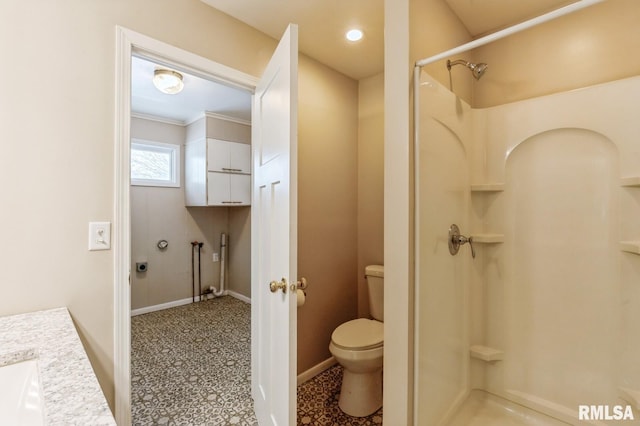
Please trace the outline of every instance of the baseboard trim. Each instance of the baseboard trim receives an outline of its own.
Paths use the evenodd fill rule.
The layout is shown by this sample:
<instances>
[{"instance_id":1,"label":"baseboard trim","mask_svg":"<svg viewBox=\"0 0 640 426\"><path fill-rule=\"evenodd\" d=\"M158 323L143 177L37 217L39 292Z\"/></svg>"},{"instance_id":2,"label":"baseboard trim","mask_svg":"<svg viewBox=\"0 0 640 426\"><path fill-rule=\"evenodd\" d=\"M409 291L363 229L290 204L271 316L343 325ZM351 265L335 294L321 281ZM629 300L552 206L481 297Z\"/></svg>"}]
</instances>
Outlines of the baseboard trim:
<instances>
[{"instance_id":1,"label":"baseboard trim","mask_svg":"<svg viewBox=\"0 0 640 426\"><path fill-rule=\"evenodd\" d=\"M153 312L170 308L185 305L193 302L191 298L182 299L174 301L160 304L141 308L131 310L131 317L139 315ZM201 299L197 296L194 301L198 301Z\"/></svg>"},{"instance_id":2,"label":"baseboard trim","mask_svg":"<svg viewBox=\"0 0 640 426\"><path fill-rule=\"evenodd\" d=\"M297 384L298 386L302 384L328 369L338 363L337 362L336 359L332 356L298 375L297 378Z\"/></svg>"},{"instance_id":3,"label":"baseboard trim","mask_svg":"<svg viewBox=\"0 0 640 426\"><path fill-rule=\"evenodd\" d=\"M248 297L242 294L229 290L227 290L223 293L225 294L240 300L249 304L251 304L251 299Z\"/></svg>"},{"instance_id":4,"label":"baseboard trim","mask_svg":"<svg viewBox=\"0 0 640 426\"><path fill-rule=\"evenodd\" d=\"M174 301L151 306L135 309L131 310L131 317L139 315L175 307L185 305L193 302L191 298L182 299ZM236 292L228 290L225 290L223 294L225 296L227 295L233 297L242 301L246 303L251 304L251 299L246 296ZM196 303L200 301L200 297L196 295L195 299ZM203 300L209 299L208 295L204 295Z\"/></svg>"}]
</instances>

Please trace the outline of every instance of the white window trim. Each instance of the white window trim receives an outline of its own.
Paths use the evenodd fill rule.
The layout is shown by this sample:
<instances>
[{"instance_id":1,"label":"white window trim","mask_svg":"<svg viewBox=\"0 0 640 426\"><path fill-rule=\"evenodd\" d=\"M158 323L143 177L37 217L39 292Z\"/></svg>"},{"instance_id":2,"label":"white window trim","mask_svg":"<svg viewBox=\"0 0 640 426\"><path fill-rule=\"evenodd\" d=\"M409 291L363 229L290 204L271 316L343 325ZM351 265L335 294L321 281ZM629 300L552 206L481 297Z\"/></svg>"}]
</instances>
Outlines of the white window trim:
<instances>
[{"instance_id":1,"label":"white window trim","mask_svg":"<svg viewBox=\"0 0 640 426\"><path fill-rule=\"evenodd\" d=\"M181 145L165 143L141 139L133 138L131 140L131 149L137 144L141 145L154 146L164 149L172 150L172 160L173 164L172 171L172 178L168 181L149 179L138 179L130 178L130 182L132 186L172 187L179 188L181 184L180 175L181 177Z\"/></svg>"}]
</instances>

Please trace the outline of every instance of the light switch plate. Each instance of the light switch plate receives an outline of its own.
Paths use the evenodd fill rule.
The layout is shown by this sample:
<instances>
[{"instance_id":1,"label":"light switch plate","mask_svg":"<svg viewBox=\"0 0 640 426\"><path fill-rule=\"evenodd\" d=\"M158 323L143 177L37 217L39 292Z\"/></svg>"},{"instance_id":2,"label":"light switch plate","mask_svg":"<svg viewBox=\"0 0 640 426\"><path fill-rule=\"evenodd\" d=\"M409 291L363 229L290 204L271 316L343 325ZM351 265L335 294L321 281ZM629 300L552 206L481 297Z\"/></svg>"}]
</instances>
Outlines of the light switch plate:
<instances>
[{"instance_id":1,"label":"light switch plate","mask_svg":"<svg viewBox=\"0 0 640 426\"><path fill-rule=\"evenodd\" d=\"M111 247L111 222L89 222L89 251L104 250L109 250Z\"/></svg>"}]
</instances>

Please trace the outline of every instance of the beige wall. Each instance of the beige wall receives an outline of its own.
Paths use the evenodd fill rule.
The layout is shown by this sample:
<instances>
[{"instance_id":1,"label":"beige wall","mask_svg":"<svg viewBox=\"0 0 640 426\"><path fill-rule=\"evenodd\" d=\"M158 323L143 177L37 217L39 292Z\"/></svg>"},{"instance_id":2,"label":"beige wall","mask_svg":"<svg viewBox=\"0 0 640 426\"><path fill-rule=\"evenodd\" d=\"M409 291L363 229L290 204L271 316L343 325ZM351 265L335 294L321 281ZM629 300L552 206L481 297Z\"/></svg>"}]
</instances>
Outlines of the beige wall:
<instances>
[{"instance_id":1,"label":"beige wall","mask_svg":"<svg viewBox=\"0 0 640 426\"><path fill-rule=\"evenodd\" d=\"M191 241L199 241L204 243L200 251L201 264L200 269L202 291L211 286L219 288L219 262L212 263L212 253L220 251L219 246L220 234L228 230L228 213L226 208L184 207L184 188L169 188L133 186L131 192L131 310L192 298L192 288ZM198 252L197 247L194 251L195 295L199 295L198 282ZM135 263L141 261L148 262L148 272L136 272ZM157 249L157 242L163 238L170 243L166 250Z\"/></svg>"},{"instance_id":2,"label":"beige wall","mask_svg":"<svg viewBox=\"0 0 640 426\"><path fill-rule=\"evenodd\" d=\"M369 307L367 283L364 274L364 270L367 265L378 264L383 264L384 258L384 141L384 74L380 74L359 81L358 86L358 198L357 215L358 237L358 264L357 268L358 288L358 317L369 317Z\"/></svg>"},{"instance_id":3,"label":"beige wall","mask_svg":"<svg viewBox=\"0 0 640 426\"><path fill-rule=\"evenodd\" d=\"M3 205L13 207L2 209L0 220L4 244L0 250L1 315L5 315L60 306L68 306L108 401L113 405L113 312L114 308L113 251L87 252L88 221L113 221L114 197L115 25L121 25L255 75L259 74L275 46L275 41L195 0L179 1L174 0L98 1L65 0L57 2L8 0L3 2L0 20L0 54L20 68L20 72L2 71L2 77L13 82L5 88L0 104L0 119L5 143L0 168L0 177L9 184L3 192ZM47 64L47 78L42 77L43 64ZM30 125L37 116L38 126Z\"/></svg>"},{"instance_id":4,"label":"beige wall","mask_svg":"<svg viewBox=\"0 0 640 426\"><path fill-rule=\"evenodd\" d=\"M523 99L584 87L640 74L640 56L636 54L640 49L640 9L637 0L613 0L601 3L474 50L473 57L475 61L488 63L490 68L480 81L474 85L473 107L492 106Z\"/></svg>"},{"instance_id":5,"label":"beige wall","mask_svg":"<svg viewBox=\"0 0 640 426\"><path fill-rule=\"evenodd\" d=\"M0 176L6 184L2 193L3 208L0 212L0 233L4 238L0 250L0 316L61 306L68 306L105 394L113 407L114 290L113 285L113 251L87 252L88 221L114 221L115 25L120 25L256 76L260 75L277 42L196 0L80 1L5 0L0 15L0 54L21 70L18 74L5 67L0 76L11 80L0 99L0 125L5 143L0 162ZM309 299L309 312L317 302L315 322L325 328L322 347L328 346L328 329L355 315L356 249L356 192L357 84L317 63L301 58L301 146L308 159L320 154L324 161L302 161L302 178L312 182L321 177L329 182L315 185L306 193L318 192L319 202L301 196L301 209L321 218L313 231L309 220L301 223L301 273L307 273L315 289ZM344 244L325 244L324 238L329 233L345 238ZM349 183L335 183L334 172ZM47 78L42 77L43 64L47 64ZM303 100L311 96L315 104ZM313 246L321 242L322 251Z\"/></svg>"},{"instance_id":6,"label":"beige wall","mask_svg":"<svg viewBox=\"0 0 640 426\"><path fill-rule=\"evenodd\" d=\"M196 235L187 230L199 230L184 206L184 167L181 167L180 188L169 188L145 186L131 186L131 309L136 309L191 297L191 246L189 242L194 240L203 241L205 236L200 232ZM184 159L184 150L185 128L182 126L137 118L131 118L131 138L181 145L182 159ZM135 262L148 262L147 272L135 272ZM159 250L155 244L163 238L170 243L166 250ZM205 267L206 278L211 277Z\"/></svg>"},{"instance_id":7,"label":"beige wall","mask_svg":"<svg viewBox=\"0 0 640 426\"><path fill-rule=\"evenodd\" d=\"M227 263L227 280L228 290L232 291L241 295L251 298L251 207L235 207L229 209L228 224Z\"/></svg>"},{"instance_id":8,"label":"beige wall","mask_svg":"<svg viewBox=\"0 0 640 426\"><path fill-rule=\"evenodd\" d=\"M413 69L415 62L458 46L472 40L471 36L461 22L448 6L444 0L409 0L410 14L409 22L410 40L410 61L409 70ZM446 65L446 59L423 67L423 71L428 73L443 85L449 88L449 75ZM464 79L454 78L455 92L462 98L468 101L471 97L472 78ZM465 54L455 58L464 58Z\"/></svg>"},{"instance_id":9,"label":"beige wall","mask_svg":"<svg viewBox=\"0 0 640 426\"><path fill-rule=\"evenodd\" d=\"M211 138L249 144L251 143L251 127L250 125L207 115L206 120L206 137Z\"/></svg>"},{"instance_id":10,"label":"beige wall","mask_svg":"<svg viewBox=\"0 0 640 426\"><path fill-rule=\"evenodd\" d=\"M308 279L309 286L305 305L298 309L298 373L302 372L331 357L328 348L333 330L343 322L357 317L357 149L358 127L358 83L312 60L301 56L299 82L298 229L298 274Z\"/></svg>"},{"instance_id":11,"label":"beige wall","mask_svg":"<svg viewBox=\"0 0 640 426\"><path fill-rule=\"evenodd\" d=\"M184 147L182 151L181 188L131 186L131 270L135 272L135 262L148 261L148 271L143 273L133 272L131 283L131 309L137 309L192 298L192 277L191 240L205 243L200 251L201 266L198 272L198 251L194 250L195 295L199 293L198 273L201 273L201 286L204 291L212 286L220 290L220 262L212 262L213 252L220 253L220 233L228 233L226 289L250 298L250 208L198 207L185 207L184 194ZM205 136L250 144L250 126L210 117L203 118L187 126L173 125L157 121L132 118L131 133L132 138L184 145L185 140L201 139ZM169 243L169 247L162 251L157 248L157 242L165 238Z\"/></svg>"},{"instance_id":12,"label":"beige wall","mask_svg":"<svg viewBox=\"0 0 640 426\"><path fill-rule=\"evenodd\" d=\"M613 0L604 2L476 49L453 57L488 63L490 68L480 81L475 81L461 66L452 70L454 93L475 107L485 107L583 87L640 74L640 57L629 53L640 49L640 37L637 23L640 19L640 10L636 0ZM457 18L442 0L417 1L411 0L410 30L411 34L411 63L468 42L471 38ZM449 77L446 67L446 59L427 66L423 69L445 86L449 88Z\"/></svg>"}]
</instances>

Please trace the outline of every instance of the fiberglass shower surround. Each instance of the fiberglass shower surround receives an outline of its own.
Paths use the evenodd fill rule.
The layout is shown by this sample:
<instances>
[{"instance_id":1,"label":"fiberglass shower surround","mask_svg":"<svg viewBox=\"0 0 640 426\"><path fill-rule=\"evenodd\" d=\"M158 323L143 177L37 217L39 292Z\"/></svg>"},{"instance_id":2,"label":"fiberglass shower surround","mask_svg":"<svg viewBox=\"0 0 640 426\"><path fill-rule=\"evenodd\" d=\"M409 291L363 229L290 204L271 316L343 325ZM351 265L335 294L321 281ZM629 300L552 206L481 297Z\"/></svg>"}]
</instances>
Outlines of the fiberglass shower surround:
<instances>
[{"instance_id":1,"label":"fiberglass shower surround","mask_svg":"<svg viewBox=\"0 0 640 426\"><path fill-rule=\"evenodd\" d=\"M640 92L640 76L577 90L480 109L471 108L421 69L425 64L447 59L479 46L477 41L418 63L414 72L415 178L415 313L415 414L419 424L477 425L520 424L516 418L534 419L544 425L577 424L580 420L580 407L589 404L621 407L640 420L640 340L635 326L640 322L640 176L640 149L637 142L640 126L634 112ZM452 222L472 241L477 254L475 259L464 249L452 257L446 242ZM585 7L596 2L582 2L572 8ZM482 424L481 415L494 421Z\"/></svg>"},{"instance_id":2,"label":"fiberglass shower surround","mask_svg":"<svg viewBox=\"0 0 640 426\"><path fill-rule=\"evenodd\" d=\"M640 341L635 326L640 320L640 222L640 148L637 143L640 125L634 118L634 102L640 94L640 76L586 88L482 109L473 109L425 73L422 88L416 211L417 224L416 273L417 350L425 353L418 357L418 397L421 402L417 411L426 424L438 424L447 411L462 407L470 389L480 389L500 398L507 404L520 404L548 415L547 424L576 423L580 404L638 407L640 384ZM447 234L453 221L472 238L477 256L473 259L467 247L452 257L447 246Z\"/></svg>"}]
</instances>

